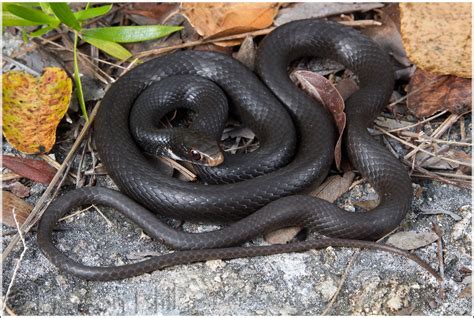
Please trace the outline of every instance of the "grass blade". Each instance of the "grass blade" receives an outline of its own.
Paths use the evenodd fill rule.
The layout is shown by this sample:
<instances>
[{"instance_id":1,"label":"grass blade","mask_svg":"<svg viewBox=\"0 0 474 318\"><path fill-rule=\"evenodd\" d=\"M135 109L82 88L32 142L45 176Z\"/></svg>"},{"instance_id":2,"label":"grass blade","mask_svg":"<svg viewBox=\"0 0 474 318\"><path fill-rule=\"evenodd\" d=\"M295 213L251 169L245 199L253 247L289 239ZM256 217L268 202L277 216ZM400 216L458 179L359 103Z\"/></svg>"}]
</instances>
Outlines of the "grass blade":
<instances>
[{"instance_id":1,"label":"grass blade","mask_svg":"<svg viewBox=\"0 0 474 318\"><path fill-rule=\"evenodd\" d=\"M8 11L2 11L2 25L3 27L16 26L34 26L41 25L44 23L38 22L30 21L17 16L12 13Z\"/></svg>"},{"instance_id":2,"label":"grass blade","mask_svg":"<svg viewBox=\"0 0 474 318\"><path fill-rule=\"evenodd\" d=\"M121 45L117 43L109 41L107 41L83 35L83 40L105 52L110 55L120 60L125 60L131 57L132 53L130 52Z\"/></svg>"},{"instance_id":3,"label":"grass blade","mask_svg":"<svg viewBox=\"0 0 474 318\"><path fill-rule=\"evenodd\" d=\"M96 28L86 29L82 32L85 36L102 40L123 43L139 42L164 37L172 33L183 29L183 27L179 26L155 25L151 26L126 26L112 27Z\"/></svg>"},{"instance_id":4,"label":"grass blade","mask_svg":"<svg viewBox=\"0 0 474 318\"><path fill-rule=\"evenodd\" d=\"M65 3L55 2L49 4L52 10L57 17L61 22L77 31L80 31L81 27L74 14L67 4Z\"/></svg>"},{"instance_id":5,"label":"grass blade","mask_svg":"<svg viewBox=\"0 0 474 318\"><path fill-rule=\"evenodd\" d=\"M15 4L5 3L2 10L6 10L17 16L26 20L36 22L42 24L56 25L60 22L56 18L48 15L44 13L40 10L30 8Z\"/></svg>"},{"instance_id":6,"label":"grass blade","mask_svg":"<svg viewBox=\"0 0 474 318\"><path fill-rule=\"evenodd\" d=\"M75 12L74 13L74 14L77 20L81 22L85 20L93 18L104 15L110 11L113 5L111 3L110 5L106 5L87 9L82 10Z\"/></svg>"}]
</instances>

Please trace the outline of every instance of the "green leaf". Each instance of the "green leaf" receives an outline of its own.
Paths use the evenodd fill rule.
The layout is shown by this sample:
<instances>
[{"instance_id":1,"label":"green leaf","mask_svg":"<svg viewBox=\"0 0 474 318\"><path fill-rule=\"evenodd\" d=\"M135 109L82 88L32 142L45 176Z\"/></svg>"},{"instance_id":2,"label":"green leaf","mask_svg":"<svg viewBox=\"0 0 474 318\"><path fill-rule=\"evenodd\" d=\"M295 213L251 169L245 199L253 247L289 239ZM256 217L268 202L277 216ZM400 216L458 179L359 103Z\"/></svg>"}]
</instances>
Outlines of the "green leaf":
<instances>
[{"instance_id":1,"label":"green leaf","mask_svg":"<svg viewBox=\"0 0 474 318\"><path fill-rule=\"evenodd\" d=\"M40 37L45 34L54 29L55 28L51 26L47 26L30 33L30 37Z\"/></svg>"},{"instance_id":2,"label":"green leaf","mask_svg":"<svg viewBox=\"0 0 474 318\"><path fill-rule=\"evenodd\" d=\"M24 19L42 24L57 25L59 21L54 17L52 17L44 13L40 10L30 8L22 6L15 4L7 4L4 6L8 11L17 16Z\"/></svg>"},{"instance_id":3,"label":"green leaf","mask_svg":"<svg viewBox=\"0 0 474 318\"><path fill-rule=\"evenodd\" d=\"M160 38L168 35L184 28L180 26L168 26L154 25L152 26L122 26L114 27L94 28L82 30L84 31L81 33L89 37L109 41L123 43L139 42L149 40Z\"/></svg>"},{"instance_id":4,"label":"green leaf","mask_svg":"<svg viewBox=\"0 0 474 318\"><path fill-rule=\"evenodd\" d=\"M121 45L117 43L113 42L90 37L83 35L83 40L105 52L114 57L120 60L125 60L132 56L132 53L130 52Z\"/></svg>"},{"instance_id":5,"label":"green leaf","mask_svg":"<svg viewBox=\"0 0 474 318\"><path fill-rule=\"evenodd\" d=\"M52 10L62 23L63 23L77 31L78 31L82 28L81 27L74 14L67 4L63 3L55 2L56 3L51 3L49 4Z\"/></svg>"},{"instance_id":6,"label":"green leaf","mask_svg":"<svg viewBox=\"0 0 474 318\"><path fill-rule=\"evenodd\" d=\"M81 10L77 12L73 13L78 21L82 21L100 16L105 14L109 12L113 5L111 3L110 5L106 5L87 9Z\"/></svg>"},{"instance_id":7,"label":"green leaf","mask_svg":"<svg viewBox=\"0 0 474 318\"><path fill-rule=\"evenodd\" d=\"M2 9L2 25L3 27L14 26L35 26L43 24L44 23L38 22L30 21L19 17L15 15L8 11L3 11Z\"/></svg>"}]
</instances>

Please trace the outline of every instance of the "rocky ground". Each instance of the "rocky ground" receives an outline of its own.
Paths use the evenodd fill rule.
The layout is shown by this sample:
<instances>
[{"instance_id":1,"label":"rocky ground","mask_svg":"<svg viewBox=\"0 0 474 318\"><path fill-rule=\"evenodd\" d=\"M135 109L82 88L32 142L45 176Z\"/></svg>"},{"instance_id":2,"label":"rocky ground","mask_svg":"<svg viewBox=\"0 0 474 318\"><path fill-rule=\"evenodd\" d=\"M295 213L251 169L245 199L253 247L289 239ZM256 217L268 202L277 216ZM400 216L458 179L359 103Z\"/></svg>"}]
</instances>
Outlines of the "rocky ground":
<instances>
[{"instance_id":1,"label":"rocky ground","mask_svg":"<svg viewBox=\"0 0 474 318\"><path fill-rule=\"evenodd\" d=\"M346 248L329 248L324 250L227 261L216 261L173 267L135 278L112 282L88 282L57 271L38 250L34 232L26 236L26 251L9 294L7 304L18 315L66 315L89 314L112 315L167 314L223 315L271 315L288 314L311 315L322 314L342 282L342 287L328 314L345 315L388 314L447 315L468 315L472 312L471 297L471 192L435 182L426 182L421 185L415 185L415 189L422 187L422 195L415 200L412 210L400 227L400 231L430 231L434 222L443 230L445 284L440 286L434 278L413 262L397 255L366 250L359 252ZM153 252L167 250L144 236L141 230L116 213L103 208L106 218L91 210L62 223L56 235L59 247L73 257L91 265L121 264ZM3 290L7 290L14 268L23 249L19 246L3 265ZM338 201L341 206L351 208L352 202L371 195L366 186L360 184ZM437 247L436 242L415 251L435 268L438 268ZM461 218L457 221L447 214L425 215L420 211L451 211ZM202 231L216 227L184 224L186 229ZM9 243L10 236L4 235L2 241L4 247ZM251 244L263 244L263 239L258 239ZM355 254L352 266L347 265Z\"/></svg>"}]
</instances>

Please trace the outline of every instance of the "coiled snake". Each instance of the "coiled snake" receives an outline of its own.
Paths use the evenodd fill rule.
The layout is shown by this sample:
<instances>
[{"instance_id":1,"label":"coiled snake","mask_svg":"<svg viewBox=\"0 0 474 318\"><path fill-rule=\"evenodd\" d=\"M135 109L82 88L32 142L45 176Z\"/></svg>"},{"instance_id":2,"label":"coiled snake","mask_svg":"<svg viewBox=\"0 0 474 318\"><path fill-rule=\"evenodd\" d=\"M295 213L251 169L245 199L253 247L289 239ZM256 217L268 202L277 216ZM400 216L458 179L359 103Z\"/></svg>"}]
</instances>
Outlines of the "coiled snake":
<instances>
[{"instance_id":1,"label":"coiled snake","mask_svg":"<svg viewBox=\"0 0 474 318\"><path fill-rule=\"evenodd\" d=\"M357 240L376 240L392 230L402 221L413 200L411 182L402 165L385 149L369 136L367 128L388 101L394 84L392 67L387 55L371 40L354 30L336 23L310 19L291 22L275 29L262 42L258 50L257 71L260 79L237 61L222 54L210 52L182 51L156 58L133 69L113 84L102 101L95 125L95 140L100 157L110 175L124 194L108 189L96 187L78 189L65 194L52 203L40 221L38 232L38 243L45 256L60 269L87 279L100 280L121 279L172 265L212 259L222 259L298 251L332 245L337 246L373 247L396 252L414 258L409 254L391 247ZM190 75L206 78L224 92L241 120L261 134L262 145L240 166L226 155L225 160L237 165L229 171L244 170L244 175L255 172L255 178L243 177L241 182L215 185L185 183L167 176L156 170L133 139L129 127L130 110L139 96L159 81L177 76ZM377 191L381 199L378 207L366 213L348 213L323 200L303 195L295 195L322 181L328 173L333 157L336 135L330 115L324 108L293 85L286 71L290 62L309 56L329 58L346 66L358 76L360 89L346 101L347 124L344 139L346 150L352 163ZM144 229L148 235L175 249L186 250L152 258L138 263L115 267L88 267L74 261L62 254L52 243L52 233L57 220L73 207L87 204L103 204L115 208ZM301 226L318 232L332 238L317 241L245 248L236 246L264 232L288 226ZM176 230L159 221L153 212L177 219L223 222L237 221L216 231L205 233L187 233ZM271 125L270 131L277 136L273 141L261 127ZM269 139L270 146L264 144Z\"/></svg>"}]
</instances>

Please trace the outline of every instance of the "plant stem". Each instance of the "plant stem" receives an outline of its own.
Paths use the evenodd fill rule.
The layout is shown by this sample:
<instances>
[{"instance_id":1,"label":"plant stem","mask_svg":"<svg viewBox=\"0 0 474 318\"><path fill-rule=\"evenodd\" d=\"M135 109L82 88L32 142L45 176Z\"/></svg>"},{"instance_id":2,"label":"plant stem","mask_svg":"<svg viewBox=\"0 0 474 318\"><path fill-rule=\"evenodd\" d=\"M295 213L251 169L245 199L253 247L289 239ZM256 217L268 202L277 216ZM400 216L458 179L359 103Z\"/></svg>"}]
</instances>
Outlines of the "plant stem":
<instances>
[{"instance_id":1,"label":"plant stem","mask_svg":"<svg viewBox=\"0 0 474 318\"><path fill-rule=\"evenodd\" d=\"M87 122L89 120L85 104L81 81L80 76L78 64L77 44L78 42L78 32L75 31L74 34L73 61L74 59L74 76L76 87L76 93L80 106L82 113Z\"/></svg>"}]
</instances>

